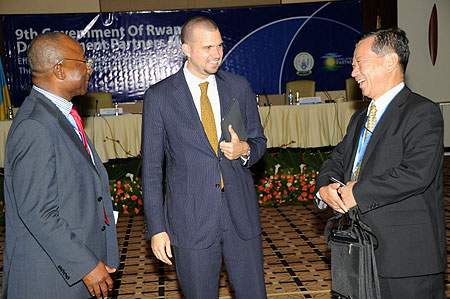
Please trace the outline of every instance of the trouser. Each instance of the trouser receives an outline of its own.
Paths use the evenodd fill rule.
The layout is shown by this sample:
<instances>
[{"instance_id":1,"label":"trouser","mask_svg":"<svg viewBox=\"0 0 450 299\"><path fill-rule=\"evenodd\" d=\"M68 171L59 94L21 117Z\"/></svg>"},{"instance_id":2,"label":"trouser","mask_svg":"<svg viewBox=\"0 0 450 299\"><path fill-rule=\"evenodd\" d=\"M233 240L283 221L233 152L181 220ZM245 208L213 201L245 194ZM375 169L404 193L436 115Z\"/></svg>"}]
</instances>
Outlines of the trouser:
<instances>
[{"instance_id":1,"label":"trouser","mask_svg":"<svg viewBox=\"0 0 450 299\"><path fill-rule=\"evenodd\" d=\"M381 293L382 299L444 299L445 295L444 274L442 273L437 273L439 274L419 276L396 278L389 278L379 277Z\"/></svg>"},{"instance_id":2,"label":"trouser","mask_svg":"<svg viewBox=\"0 0 450 299\"><path fill-rule=\"evenodd\" d=\"M187 249L174 246L173 248L178 279L184 295L188 299L199 299L203 298L208 299L218 298L218 289L220 274L222 263L222 256L230 281L231 285L234 290L237 299L246 298L252 299L267 298L264 280L262 244L260 236L247 240L241 239L237 233L231 221L224 193L222 197L220 211L220 225L216 239L212 246L204 249Z\"/></svg>"}]
</instances>

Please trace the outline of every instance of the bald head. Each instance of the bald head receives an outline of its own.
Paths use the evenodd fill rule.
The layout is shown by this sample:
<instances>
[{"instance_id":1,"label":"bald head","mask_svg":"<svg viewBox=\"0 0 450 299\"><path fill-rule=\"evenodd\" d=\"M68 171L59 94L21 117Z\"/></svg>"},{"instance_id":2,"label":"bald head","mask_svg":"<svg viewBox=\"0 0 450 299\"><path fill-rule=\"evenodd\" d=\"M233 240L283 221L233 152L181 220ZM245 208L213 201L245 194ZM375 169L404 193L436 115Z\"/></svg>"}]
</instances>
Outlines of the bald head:
<instances>
[{"instance_id":1,"label":"bald head","mask_svg":"<svg viewBox=\"0 0 450 299\"><path fill-rule=\"evenodd\" d=\"M190 43L195 42L193 35L193 33L194 29L199 28L212 32L218 30L218 28L216 24L212 19L202 16L199 16L192 18L186 22L182 29L181 36L181 40L183 44L186 43Z\"/></svg>"},{"instance_id":2,"label":"bald head","mask_svg":"<svg viewBox=\"0 0 450 299\"><path fill-rule=\"evenodd\" d=\"M64 58L64 54L61 39L68 37L68 36L62 33L58 32L48 32L37 36L37 37L32 40L28 50L28 62L32 73L37 74L41 74L49 72L58 61Z\"/></svg>"}]
</instances>

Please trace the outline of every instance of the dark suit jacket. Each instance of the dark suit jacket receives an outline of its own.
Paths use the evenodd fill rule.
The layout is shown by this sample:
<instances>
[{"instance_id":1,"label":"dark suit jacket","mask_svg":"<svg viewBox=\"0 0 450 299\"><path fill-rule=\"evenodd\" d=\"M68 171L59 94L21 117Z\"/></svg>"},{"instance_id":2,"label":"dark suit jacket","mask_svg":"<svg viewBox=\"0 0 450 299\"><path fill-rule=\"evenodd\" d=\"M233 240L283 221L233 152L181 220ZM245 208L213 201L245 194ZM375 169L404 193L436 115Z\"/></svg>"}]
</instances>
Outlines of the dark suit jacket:
<instances>
[{"instance_id":1,"label":"dark suit jacket","mask_svg":"<svg viewBox=\"0 0 450 299\"><path fill-rule=\"evenodd\" d=\"M245 78L220 70L216 75L222 118L235 98L239 100L241 112L248 132L248 141L251 151L249 163L243 167L239 161L230 161L219 151L218 158L208 140L182 70L153 86L146 92L143 111L142 153L143 157L143 190L145 213L148 225L149 237L164 231L168 233L173 245L188 248L206 248L213 243L217 234L219 221L219 206L221 198L220 172L222 172L227 203L235 228L242 239L250 239L260 234L260 222L259 211L254 184L249 167L262 157L266 148L266 141L261 124L253 92ZM165 172L166 192L164 201L161 186L163 175L163 166L164 158L166 165Z\"/></svg>"},{"instance_id":2,"label":"dark suit jacket","mask_svg":"<svg viewBox=\"0 0 450 299\"><path fill-rule=\"evenodd\" d=\"M422 275L442 272L446 266L445 230L442 174L443 152L443 121L441 113L437 105L431 101L417 94L413 93L405 86L389 105L374 131L363 158L358 181L353 189L353 194L363 216L362 219L371 227L378 239L379 245L375 252L379 275L386 277L400 277ZM329 159L322 166L317 181L317 190L330 183L328 179L330 175L346 182L350 179L359 139L367 114L367 108L354 114L349 124L347 133L342 142L337 145Z\"/></svg>"},{"instance_id":3,"label":"dark suit jacket","mask_svg":"<svg viewBox=\"0 0 450 299\"><path fill-rule=\"evenodd\" d=\"M55 105L40 93L33 89L22 105L10 129L6 145L5 168L6 236L3 258L3 297L16 298L90 298L88 291L81 279L92 270L101 261L111 267L118 267L118 248L107 174L100 159L93 146L88 140L96 165L94 166L89 155L71 125ZM104 218L104 207L111 226L106 226Z\"/></svg>"}]
</instances>

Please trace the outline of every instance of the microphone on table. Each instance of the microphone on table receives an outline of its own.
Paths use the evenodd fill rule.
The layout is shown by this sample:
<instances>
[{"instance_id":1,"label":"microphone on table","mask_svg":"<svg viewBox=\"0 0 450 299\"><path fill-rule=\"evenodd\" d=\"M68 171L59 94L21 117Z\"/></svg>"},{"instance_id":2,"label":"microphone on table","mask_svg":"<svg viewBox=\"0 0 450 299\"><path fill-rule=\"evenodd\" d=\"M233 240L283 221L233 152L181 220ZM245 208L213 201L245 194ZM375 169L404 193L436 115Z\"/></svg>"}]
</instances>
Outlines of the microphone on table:
<instances>
[{"instance_id":1,"label":"microphone on table","mask_svg":"<svg viewBox=\"0 0 450 299\"><path fill-rule=\"evenodd\" d=\"M264 106L272 106L272 103L270 103L269 98L266 92L265 88L263 88L262 91L266 101L266 103L264 103Z\"/></svg>"},{"instance_id":2,"label":"microphone on table","mask_svg":"<svg viewBox=\"0 0 450 299\"><path fill-rule=\"evenodd\" d=\"M100 114L98 111L98 100L96 100L95 105L95 111L94 116L99 116Z\"/></svg>"}]
</instances>

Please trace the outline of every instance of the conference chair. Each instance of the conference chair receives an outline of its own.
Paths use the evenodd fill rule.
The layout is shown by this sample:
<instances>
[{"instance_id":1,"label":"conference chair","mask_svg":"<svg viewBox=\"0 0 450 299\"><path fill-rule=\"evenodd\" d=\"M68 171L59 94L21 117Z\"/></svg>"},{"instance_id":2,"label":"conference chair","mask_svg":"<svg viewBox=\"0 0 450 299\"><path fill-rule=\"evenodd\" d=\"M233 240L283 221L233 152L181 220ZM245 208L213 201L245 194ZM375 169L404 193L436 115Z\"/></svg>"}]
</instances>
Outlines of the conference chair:
<instances>
[{"instance_id":1,"label":"conference chair","mask_svg":"<svg viewBox=\"0 0 450 299\"><path fill-rule=\"evenodd\" d=\"M353 101L362 100L362 92L355 80L354 78L350 78L346 79L346 101Z\"/></svg>"},{"instance_id":2,"label":"conference chair","mask_svg":"<svg viewBox=\"0 0 450 299\"><path fill-rule=\"evenodd\" d=\"M286 104L290 101L288 100L289 90L292 90L292 93L294 97L294 101L296 98L296 93L298 90L300 98L301 97L315 97L316 95L315 81L309 80L298 80L294 81L291 81L286 83L286 93L285 101L286 99Z\"/></svg>"},{"instance_id":3,"label":"conference chair","mask_svg":"<svg viewBox=\"0 0 450 299\"><path fill-rule=\"evenodd\" d=\"M113 108L112 95L111 93L103 92L87 92L84 96L79 96L77 100L79 105L79 112L81 116L91 116L100 113L100 109L105 108Z\"/></svg>"}]
</instances>

